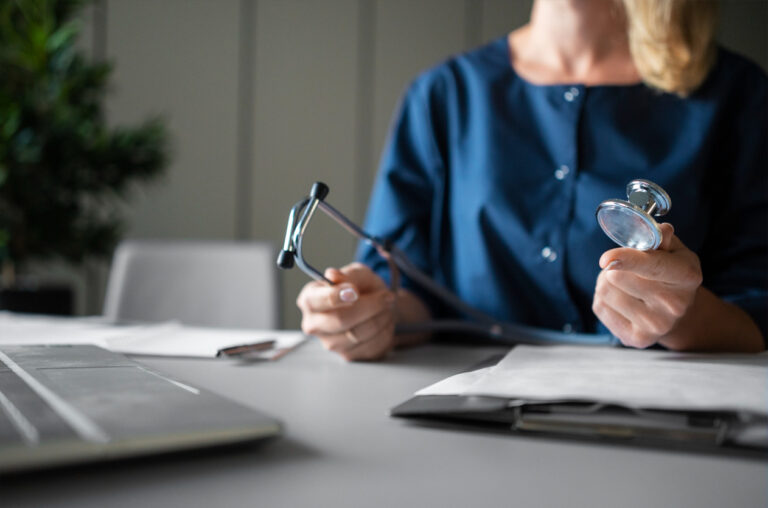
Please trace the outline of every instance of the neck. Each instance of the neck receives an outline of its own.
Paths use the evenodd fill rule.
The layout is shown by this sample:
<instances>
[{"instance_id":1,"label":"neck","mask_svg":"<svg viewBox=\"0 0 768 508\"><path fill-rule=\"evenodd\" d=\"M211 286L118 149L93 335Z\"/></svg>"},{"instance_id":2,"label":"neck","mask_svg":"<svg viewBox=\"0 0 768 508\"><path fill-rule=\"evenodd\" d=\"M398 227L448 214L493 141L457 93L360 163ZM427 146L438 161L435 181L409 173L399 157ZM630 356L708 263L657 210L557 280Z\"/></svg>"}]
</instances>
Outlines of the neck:
<instances>
[{"instance_id":1,"label":"neck","mask_svg":"<svg viewBox=\"0 0 768 508\"><path fill-rule=\"evenodd\" d=\"M530 23L522 29L526 43L520 47L523 53L515 56L524 59L535 60L538 66L545 67L556 73L575 81L589 81L588 77L599 67L610 62L612 66L617 62L631 62L626 29L626 21L617 0L536 0L533 7Z\"/></svg>"}]
</instances>

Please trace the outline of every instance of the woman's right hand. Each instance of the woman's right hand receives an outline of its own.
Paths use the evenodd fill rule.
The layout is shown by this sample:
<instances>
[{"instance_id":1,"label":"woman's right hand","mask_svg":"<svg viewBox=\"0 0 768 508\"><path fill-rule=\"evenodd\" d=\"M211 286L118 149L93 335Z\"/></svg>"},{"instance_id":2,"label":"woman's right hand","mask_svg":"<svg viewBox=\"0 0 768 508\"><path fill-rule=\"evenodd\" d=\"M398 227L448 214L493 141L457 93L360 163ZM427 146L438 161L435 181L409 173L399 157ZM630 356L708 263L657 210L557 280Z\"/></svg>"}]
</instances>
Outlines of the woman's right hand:
<instances>
[{"instance_id":1,"label":"woman's right hand","mask_svg":"<svg viewBox=\"0 0 768 508\"><path fill-rule=\"evenodd\" d=\"M339 269L328 268L323 275L335 284L330 286L323 282L315 281L306 284L297 298L297 304L302 312L302 329L304 333L317 336L327 350L336 352L348 361L381 359L396 346L394 334L396 318L395 295L383 280L368 267L360 263L353 263Z\"/></svg>"}]
</instances>

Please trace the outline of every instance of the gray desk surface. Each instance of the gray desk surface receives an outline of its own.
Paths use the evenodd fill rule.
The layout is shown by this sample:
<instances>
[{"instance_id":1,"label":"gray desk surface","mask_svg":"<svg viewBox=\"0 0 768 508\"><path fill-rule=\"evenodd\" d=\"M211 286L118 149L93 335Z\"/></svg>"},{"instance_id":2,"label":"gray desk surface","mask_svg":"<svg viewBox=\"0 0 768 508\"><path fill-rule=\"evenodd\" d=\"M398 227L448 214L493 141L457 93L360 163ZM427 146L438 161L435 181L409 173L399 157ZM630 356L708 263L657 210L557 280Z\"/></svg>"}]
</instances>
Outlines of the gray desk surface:
<instances>
[{"instance_id":1,"label":"gray desk surface","mask_svg":"<svg viewBox=\"0 0 768 508\"><path fill-rule=\"evenodd\" d=\"M768 507L768 461L579 442L419 427L387 416L389 408L407 399L414 391L505 349L431 345L398 352L389 361L377 364L348 364L311 342L275 363L239 364L235 361L142 358L143 363L181 379L276 415L287 424L284 438L245 448L59 470L0 479L0 506L166 507L185 506L309 506L348 507L436 506L639 507Z\"/></svg>"}]
</instances>

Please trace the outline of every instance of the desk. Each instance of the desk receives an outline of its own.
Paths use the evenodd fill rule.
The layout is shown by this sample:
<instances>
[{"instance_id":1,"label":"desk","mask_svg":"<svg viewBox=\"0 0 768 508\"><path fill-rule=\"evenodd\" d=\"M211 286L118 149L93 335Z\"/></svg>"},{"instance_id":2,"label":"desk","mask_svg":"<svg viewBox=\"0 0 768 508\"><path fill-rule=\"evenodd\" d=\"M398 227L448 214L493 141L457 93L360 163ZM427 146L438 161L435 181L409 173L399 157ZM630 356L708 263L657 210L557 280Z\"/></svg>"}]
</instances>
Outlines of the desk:
<instances>
[{"instance_id":1,"label":"desk","mask_svg":"<svg viewBox=\"0 0 768 508\"><path fill-rule=\"evenodd\" d=\"M75 468L0 479L0 505L7 507L44 506L110 507L245 506L394 507L398 506L483 507L580 507L762 507L768 505L768 461L539 438L425 428L387 417L388 409L408 398L414 391L506 349L502 348L430 345L398 352L384 364L349 364L322 349L314 340L276 362L247 365L231 361L137 358L153 368L278 416L287 424L284 438L241 449Z\"/></svg>"}]
</instances>

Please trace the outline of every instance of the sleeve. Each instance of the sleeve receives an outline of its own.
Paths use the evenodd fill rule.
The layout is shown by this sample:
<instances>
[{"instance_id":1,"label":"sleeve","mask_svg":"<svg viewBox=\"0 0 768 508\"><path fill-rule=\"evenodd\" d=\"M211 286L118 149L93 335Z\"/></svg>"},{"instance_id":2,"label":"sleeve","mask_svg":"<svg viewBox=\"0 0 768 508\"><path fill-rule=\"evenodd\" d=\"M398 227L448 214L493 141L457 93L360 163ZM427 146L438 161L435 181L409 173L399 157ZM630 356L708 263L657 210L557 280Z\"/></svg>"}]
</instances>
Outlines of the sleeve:
<instances>
[{"instance_id":1,"label":"sleeve","mask_svg":"<svg viewBox=\"0 0 768 508\"><path fill-rule=\"evenodd\" d=\"M428 109L425 96L424 86L417 81L406 92L394 117L380 163L365 221L365 230L374 236L391 241L405 252L410 261L426 273L430 274L433 264L432 226L437 203L441 192L441 177L444 173L444 162L437 145L434 125L439 114ZM368 244L361 242L358 247L356 257L389 283L390 279L388 263ZM436 302L421 288L403 275L401 285L417 294L430 307L434 316Z\"/></svg>"},{"instance_id":2,"label":"sleeve","mask_svg":"<svg viewBox=\"0 0 768 508\"><path fill-rule=\"evenodd\" d=\"M763 73L750 81L756 86L740 95L741 104L732 110L735 120L727 127L731 130L724 139L728 144L720 148L730 156L709 178L715 195L714 219L708 235L708 244L701 258L705 286L722 299L738 306L750 315L762 332L764 340L768 346L768 81Z\"/></svg>"}]
</instances>

